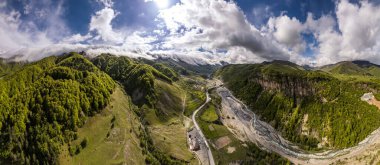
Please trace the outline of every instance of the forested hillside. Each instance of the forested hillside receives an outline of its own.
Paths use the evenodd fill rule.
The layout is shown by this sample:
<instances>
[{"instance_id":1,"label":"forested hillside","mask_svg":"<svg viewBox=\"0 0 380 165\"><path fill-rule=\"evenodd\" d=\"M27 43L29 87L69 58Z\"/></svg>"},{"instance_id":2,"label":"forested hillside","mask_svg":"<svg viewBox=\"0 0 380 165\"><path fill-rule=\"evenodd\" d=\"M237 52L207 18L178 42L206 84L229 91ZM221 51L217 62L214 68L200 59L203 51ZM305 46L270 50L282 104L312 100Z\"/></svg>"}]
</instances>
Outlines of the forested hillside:
<instances>
[{"instance_id":1,"label":"forested hillside","mask_svg":"<svg viewBox=\"0 0 380 165\"><path fill-rule=\"evenodd\" d=\"M129 58L124 56L118 57L108 54L104 54L92 59L93 63L103 71L110 75L113 79L122 83L124 87L127 91L132 97L135 104L142 105L144 104L153 105L157 99L155 93L154 88L155 78L161 79L171 84L172 79L176 79L176 75L172 71L168 70L162 66L158 68L166 69L167 76L158 71L153 67L149 65L139 63Z\"/></svg>"},{"instance_id":2,"label":"forested hillside","mask_svg":"<svg viewBox=\"0 0 380 165\"><path fill-rule=\"evenodd\" d=\"M0 78L5 75L11 73L9 72L13 72L18 70L25 64L22 62L11 62L6 60L2 58L0 58Z\"/></svg>"},{"instance_id":3,"label":"forested hillside","mask_svg":"<svg viewBox=\"0 0 380 165\"><path fill-rule=\"evenodd\" d=\"M344 61L338 63L321 67L321 70L332 73L333 74L351 75L358 76L371 76L380 77L380 66L369 62L367 61Z\"/></svg>"},{"instance_id":4,"label":"forested hillside","mask_svg":"<svg viewBox=\"0 0 380 165\"><path fill-rule=\"evenodd\" d=\"M270 63L233 65L228 65L217 71L216 76L224 80L226 86L239 98L244 101L247 105L265 121L269 123L282 133L284 137L301 145L304 149L315 150L319 150L325 148L341 148L355 145L380 126L380 110L373 106L359 99L364 93L372 91L376 94L379 92L380 86L378 83L365 81L345 81L334 77L330 74L320 71L307 71L296 65L288 62L279 61L275 61Z\"/></svg>"},{"instance_id":5,"label":"forested hillside","mask_svg":"<svg viewBox=\"0 0 380 165\"><path fill-rule=\"evenodd\" d=\"M122 56L118 57L110 54L103 54L90 60L95 64L95 65L108 74L116 81L122 84L126 91L132 98L133 103L138 106L136 113L140 119L143 126L142 131L139 135L141 140L140 145L143 149L143 154L146 155L145 160L147 164L184 164L193 161L194 157L188 149L186 145L186 129L182 123L182 115L184 96L187 92L191 94L197 91L187 91L185 86L188 85L187 80L180 79L179 74L170 67L164 64L151 61L141 61ZM204 101L201 100L194 105L199 105ZM193 99L190 94L189 100Z\"/></svg>"},{"instance_id":6,"label":"forested hillside","mask_svg":"<svg viewBox=\"0 0 380 165\"><path fill-rule=\"evenodd\" d=\"M204 77L206 77L211 74L219 68L224 64L227 64L224 62L221 64L190 64L179 59L165 58L160 57L152 61L144 59L140 59L140 61L141 61L148 64L153 65L157 63L163 64L170 67L171 68L177 72L183 75L188 75L195 74L200 75Z\"/></svg>"},{"instance_id":7,"label":"forested hillside","mask_svg":"<svg viewBox=\"0 0 380 165\"><path fill-rule=\"evenodd\" d=\"M1 132L0 139L0 164L6 164L10 163L21 164L55 164L62 144L75 139L76 135L75 131L85 123L87 116L92 116L106 106L108 102L115 85L113 80L107 75L94 66L90 61L75 53L71 53L60 57L49 57L34 63L27 64L20 69L4 76L0 80L0 128Z\"/></svg>"}]
</instances>

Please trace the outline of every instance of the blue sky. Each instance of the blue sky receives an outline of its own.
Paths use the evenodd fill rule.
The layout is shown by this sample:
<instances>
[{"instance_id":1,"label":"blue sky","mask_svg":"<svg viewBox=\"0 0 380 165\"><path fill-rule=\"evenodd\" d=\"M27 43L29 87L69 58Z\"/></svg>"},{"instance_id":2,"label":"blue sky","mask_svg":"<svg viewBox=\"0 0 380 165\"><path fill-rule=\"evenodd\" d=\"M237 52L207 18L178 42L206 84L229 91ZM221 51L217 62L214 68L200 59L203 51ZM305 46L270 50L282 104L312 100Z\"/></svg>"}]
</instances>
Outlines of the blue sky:
<instances>
[{"instance_id":1,"label":"blue sky","mask_svg":"<svg viewBox=\"0 0 380 165\"><path fill-rule=\"evenodd\" d=\"M159 56L182 59L191 63L216 63L223 61L234 63L254 63L278 59L291 61L299 64L320 65L346 60L368 60L375 63L380 62L380 24L380 7L378 1L326 0L254 0L237 0L233 1L215 0L66 0L0 0L0 36L0 57L11 57L17 55L19 60L36 60L46 56L59 54L68 51L86 51L90 54L96 55L105 52L136 57L155 58Z\"/></svg>"}]
</instances>

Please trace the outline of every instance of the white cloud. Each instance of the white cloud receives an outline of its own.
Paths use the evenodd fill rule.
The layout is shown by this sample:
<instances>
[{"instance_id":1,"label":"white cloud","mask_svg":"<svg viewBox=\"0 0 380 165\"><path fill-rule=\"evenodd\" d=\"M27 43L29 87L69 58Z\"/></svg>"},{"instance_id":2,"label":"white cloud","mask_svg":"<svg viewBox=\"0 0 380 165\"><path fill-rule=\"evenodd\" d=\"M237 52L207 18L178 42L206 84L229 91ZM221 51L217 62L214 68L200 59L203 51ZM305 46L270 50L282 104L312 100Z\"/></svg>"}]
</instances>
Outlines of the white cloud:
<instances>
[{"instance_id":1,"label":"white cloud","mask_svg":"<svg viewBox=\"0 0 380 165\"><path fill-rule=\"evenodd\" d=\"M283 16L275 17L277 18L271 17L268 22L268 26L270 33L272 33L274 37L279 43L283 44L288 48L289 48L297 53L302 53L305 51L306 47L306 43L303 39L301 35L304 31L304 26L300 21L295 18L290 18L285 15L281 15Z\"/></svg>"},{"instance_id":2,"label":"white cloud","mask_svg":"<svg viewBox=\"0 0 380 165\"><path fill-rule=\"evenodd\" d=\"M346 0L339 1L336 7L337 23L339 31L333 30L333 25L324 25L319 23L314 26L324 27L329 28L316 35L319 43L319 53L316 57L317 63L321 65L328 63L332 63L344 60L356 60L360 59L365 60L370 60L371 62L380 63L380 6L366 1L361 1L360 5L351 3ZM324 20L319 22L332 22ZM324 19L322 17L318 20Z\"/></svg>"},{"instance_id":3,"label":"white cloud","mask_svg":"<svg viewBox=\"0 0 380 165\"><path fill-rule=\"evenodd\" d=\"M181 2L170 8L160 12L159 17L170 31L170 35L166 39L165 43L163 44L165 48L175 49L179 51L184 50L191 52L196 51L201 47L207 50L212 51L219 49L235 49L235 47L239 47L245 49L250 52L250 56L243 58L231 58L231 60L236 59L243 59L246 61L230 61L233 62L254 62L258 57L266 59L276 59L289 60L289 54L284 50L267 38L262 35L255 27L248 22L243 12L233 1L215 0L181 0Z\"/></svg>"},{"instance_id":4,"label":"white cloud","mask_svg":"<svg viewBox=\"0 0 380 165\"><path fill-rule=\"evenodd\" d=\"M362 1L358 4L351 3L346 0L342 0L336 3L336 11L337 21L330 15L323 15L317 19L313 18L313 14L309 13L307 19L304 23L295 18L290 18L283 14L277 17L271 17L266 25L261 29L263 33L270 36L285 48L290 49L290 60L300 64L307 64L314 61L318 65L322 65L334 63L345 60L368 60L380 64L380 6L366 1ZM314 57L304 57L299 55L306 49L307 44L301 34L313 34L316 44L309 44L310 49L314 50Z\"/></svg>"},{"instance_id":5,"label":"white cloud","mask_svg":"<svg viewBox=\"0 0 380 165\"><path fill-rule=\"evenodd\" d=\"M336 2L335 19L333 14L322 15L318 18L314 18L313 14L309 13L305 22L302 22L296 18L291 18L284 13L275 18L267 7L260 9L270 14L264 17L272 16L266 24L258 29L248 21L245 14L234 1L216 0L182 0L177 4L167 9L161 10L157 18L158 28L151 31L143 29L129 29L125 27L114 27L112 21L120 14L112 8L114 4L111 0L96 0L105 7L92 15L87 34L72 34L62 19L63 14L62 1L55 7L48 3L47 7L41 8L34 8L39 3L27 3L30 7L26 6L20 11L5 10L6 3L0 3L0 57L7 57L21 54L26 55L19 59L35 60L53 54L59 54L70 51L85 51L95 55L106 52L134 57L144 57L149 58L164 57L178 59L195 64L216 63L221 60L236 63L252 63L275 59L288 60L301 64L309 64L314 61L321 65L347 60L365 59L380 64L380 6L363 0L358 5L345 0ZM315 44L306 42L302 35L312 35L315 39ZM314 56L310 57L301 56L307 48L314 50ZM30 19L21 20L21 12L25 12L34 16ZM36 21L42 21L46 27L42 30L38 28ZM255 9L253 15L260 16L259 9Z\"/></svg>"},{"instance_id":6,"label":"white cloud","mask_svg":"<svg viewBox=\"0 0 380 165\"><path fill-rule=\"evenodd\" d=\"M91 38L92 38L92 35L88 33L88 34L85 35L77 34L67 37L66 37L60 42L63 43L73 43L73 44L82 42L86 41Z\"/></svg>"},{"instance_id":7,"label":"white cloud","mask_svg":"<svg viewBox=\"0 0 380 165\"><path fill-rule=\"evenodd\" d=\"M113 6L114 2L111 0L96 0L100 3L101 3L106 7L111 8Z\"/></svg>"},{"instance_id":8,"label":"white cloud","mask_svg":"<svg viewBox=\"0 0 380 165\"><path fill-rule=\"evenodd\" d=\"M189 64L197 65L214 64L219 64L221 60L220 56L217 54L212 53L208 52L198 52L182 50L175 50L171 49L173 50L154 50L149 52L148 55L150 55L154 58L169 58L178 61L180 60L185 62Z\"/></svg>"},{"instance_id":9,"label":"white cloud","mask_svg":"<svg viewBox=\"0 0 380 165\"><path fill-rule=\"evenodd\" d=\"M31 47L35 45L47 45L51 43L52 41L46 36L47 34L43 32L39 31L35 31L34 29L29 26L26 30L21 29L20 26L21 26L20 13L14 10L8 13L0 13L0 34L1 38L0 43L0 49L4 52L14 51L15 50L27 47Z\"/></svg>"},{"instance_id":10,"label":"white cloud","mask_svg":"<svg viewBox=\"0 0 380 165\"><path fill-rule=\"evenodd\" d=\"M117 43L122 43L124 39L123 35L119 32L115 32L111 24L112 20L117 16L117 13L111 8L107 7L99 11L94 15L91 18L90 26L89 30L97 32L97 33L102 40L106 42Z\"/></svg>"}]
</instances>

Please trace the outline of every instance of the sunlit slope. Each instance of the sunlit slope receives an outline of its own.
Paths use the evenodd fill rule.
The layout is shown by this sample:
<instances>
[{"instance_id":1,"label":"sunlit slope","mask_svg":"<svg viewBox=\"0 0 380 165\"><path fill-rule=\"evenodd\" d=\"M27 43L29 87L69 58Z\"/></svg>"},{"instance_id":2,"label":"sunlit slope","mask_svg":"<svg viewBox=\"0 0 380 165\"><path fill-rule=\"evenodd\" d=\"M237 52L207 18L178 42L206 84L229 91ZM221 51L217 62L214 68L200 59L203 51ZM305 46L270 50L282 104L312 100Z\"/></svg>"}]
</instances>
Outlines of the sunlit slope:
<instances>
[{"instance_id":1,"label":"sunlit slope","mask_svg":"<svg viewBox=\"0 0 380 165\"><path fill-rule=\"evenodd\" d=\"M321 70L332 73L333 74L351 75L362 76L374 76L379 77L380 75L380 66L369 62L367 61L344 61L338 63L321 67Z\"/></svg>"},{"instance_id":2,"label":"sunlit slope","mask_svg":"<svg viewBox=\"0 0 380 165\"><path fill-rule=\"evenodd\" d=\"M100 113L88 119L82 128L78 129L77 139L64 146L60 159L60 164L138 164L144 164L145 157L142 153L139 136L138 136L141 130L141 124L137 116L134 112L134 106L128 95L119 87L117 87L111 97L109 105ZM85 139L88 141L85 147L81 147L81 143Z\"/></svg>"},{"instance_id":3,"label":"sunlit slope","mask_svg":"<svg viewBox=\"0 0 380 165\"><path fill-rule=\"evenodd\" d=\"M93 59L94 64L107 73L115 80L122 84L132 98L133 102L140 108L136 111L147 130L148 135L152 141L152 144L148 143L147 146L148 148L152 147L156 151L154 156L159 162L168 164L166 161L181 163L194 162L195 158L188 149L186 143L186 129L183 123L183 113L185 101L189 93L195 92L187 89L193 89L190 84L175 71L163 64L149 63L149 64L134 60L127 57L118 57L107 54L104 54Z\"/></svg>"},{"instance_id":4,"label":"sunlit slope","mask_svg":"<svg viewBox=\"0 0 380 165\"><path fill-rule=\"evenodd\" d=\"M0 127L1 131L0 142L0 164L7 164L11 162L18 164L56 164L62 145L72 140L75 136L75 131L85 123L87 118L99 112L108 104L110 96L114 88L114 81L106 74L102 72L89 61L78 54L73 53L59 57L49 57L33 63L26 64L19 69L4 76L0 80Z\"/></svg>"},{"instance_id":5,"label":"sunlit slope","mask_svg":"<svg viewBox=\"0 0 380 165\"><path fill-rule=\"evenodd\" d=\"M265 121L269 123L282 133L284 137L301 145L304 149L317 150L325 148L341 148L355 145L380 126L380 110L373 106L359 99L364 93L372 91L376 93L380 88L379 84L375 82L361 81L346 81L338 79L327 73L320 71L307 71L294 64L286 62L275 61L271 63L235 65L228 65L217 71L215 75L220 77L224 81L226 86L240 99L244 101L247 105Z\"/></svg>"}]
</instances>

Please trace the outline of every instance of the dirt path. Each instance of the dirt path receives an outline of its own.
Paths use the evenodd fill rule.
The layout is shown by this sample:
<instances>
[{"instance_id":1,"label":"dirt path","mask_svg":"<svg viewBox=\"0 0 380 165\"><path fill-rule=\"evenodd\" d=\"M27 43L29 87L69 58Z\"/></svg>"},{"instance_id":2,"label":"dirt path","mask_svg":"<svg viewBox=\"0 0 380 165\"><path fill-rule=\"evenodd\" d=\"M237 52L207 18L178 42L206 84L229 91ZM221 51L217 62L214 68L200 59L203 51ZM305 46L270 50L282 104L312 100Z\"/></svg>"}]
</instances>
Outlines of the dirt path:
<instances>
[{"instance_id":1,"label":"dirt path","mask_svg":"<svg viewBox=\"0 0 380 165\"><path fill-rule=\"evenodd\" d=\"M255 114L251 111L239 100L235 98L227 88L223 87L216 88L222 99L222 114L229 117L222 119L223 124L227 126L239 139L253 142L262 146L266 149L277 153L288 159L296 164L329 164L347 161L355 157L359 157L368 152L375 151L380 149L380 128L376 130L356 146L340 150L332 150L319 153L309 153L299 149L292 143L283 138L275 129L268 124L258 119Z\"/></svg>"}]
</instances>

